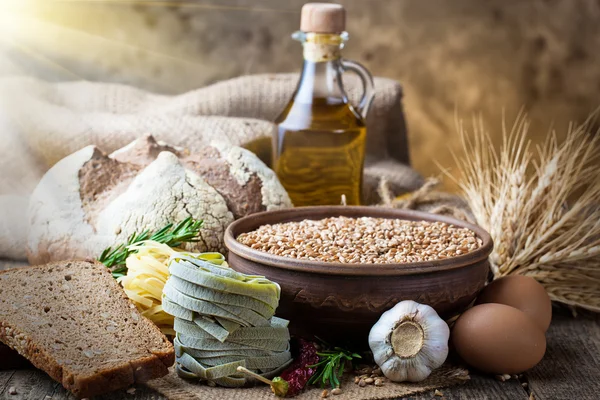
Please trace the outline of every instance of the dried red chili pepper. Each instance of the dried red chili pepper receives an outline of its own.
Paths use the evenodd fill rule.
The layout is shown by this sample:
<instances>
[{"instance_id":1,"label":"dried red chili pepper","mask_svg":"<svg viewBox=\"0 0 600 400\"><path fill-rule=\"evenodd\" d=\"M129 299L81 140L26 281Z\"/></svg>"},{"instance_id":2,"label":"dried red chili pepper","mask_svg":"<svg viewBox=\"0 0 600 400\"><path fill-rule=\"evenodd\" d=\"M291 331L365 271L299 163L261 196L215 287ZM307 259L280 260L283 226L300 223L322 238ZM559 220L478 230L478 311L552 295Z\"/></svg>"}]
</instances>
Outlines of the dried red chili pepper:
<instances>
[{"instance_id":1,"label":"dried red chili pepper","mask_svg":"<svg viewBox=\"0 0 600 400\"><path fill-rule=\"evenodd\" d=\"M309 366L319 363L319 358L316 348L314 344L299 338L296 358L287 369L282 372L281 376L276 377L272 380L267 379L243 367L239 366L237 370L253 377L258 380L270 385L273 393L279 397L291 397L297 395L307 384L309 380L315 373L318 368Z\"/></svg>"},{"instance_id":2,"label":"dried red chili pepper","mask_svg":"<svg viewBox=\"0 0 600 400\"><path fill-rule=\"evenodd\" d=\"M314 344L302 339L298 339L298 355L294 361L286 370L281 373L280 377L288 382L289 387L288 388L287 396L290 397L297 395L306 385L311 377L316 371L318 369L309 367L310 366L319 363L319 357L317 354L317 350Z\"/></svg>"}]
</instances>

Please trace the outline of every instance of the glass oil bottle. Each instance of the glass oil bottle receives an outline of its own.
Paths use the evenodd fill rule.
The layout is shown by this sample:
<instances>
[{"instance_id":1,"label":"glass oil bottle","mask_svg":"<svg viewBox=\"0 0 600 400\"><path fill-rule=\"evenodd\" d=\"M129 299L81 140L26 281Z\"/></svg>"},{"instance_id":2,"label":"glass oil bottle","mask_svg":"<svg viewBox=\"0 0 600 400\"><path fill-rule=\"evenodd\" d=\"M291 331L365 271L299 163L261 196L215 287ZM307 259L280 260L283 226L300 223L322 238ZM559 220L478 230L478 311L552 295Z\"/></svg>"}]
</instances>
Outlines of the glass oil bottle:
<instances>
[{"instance_id":1,"label":"glass oil bottle","mask_svg":"<svg viewBox=\"0 0 600 400\"><path fill-rule=\"evenodd\" d=\"M279 129L273 140L273 167L295 206L318 205L339 205L344 195L346 205L360 205L367 131L365 123L366 114L374 95L373 80L368 71L358 63L341 58L341 50L348 36L345 30L345 10L341 5L325 3L308 3L302 9L301 30L293 34L293 38L303 43L304 60L301 76L293 97L275 122ZM357 107L352 106L349 102L342 83L342 75L346 70L356 73L362 82L364 92Z\"/></svg>"}]
</instances>

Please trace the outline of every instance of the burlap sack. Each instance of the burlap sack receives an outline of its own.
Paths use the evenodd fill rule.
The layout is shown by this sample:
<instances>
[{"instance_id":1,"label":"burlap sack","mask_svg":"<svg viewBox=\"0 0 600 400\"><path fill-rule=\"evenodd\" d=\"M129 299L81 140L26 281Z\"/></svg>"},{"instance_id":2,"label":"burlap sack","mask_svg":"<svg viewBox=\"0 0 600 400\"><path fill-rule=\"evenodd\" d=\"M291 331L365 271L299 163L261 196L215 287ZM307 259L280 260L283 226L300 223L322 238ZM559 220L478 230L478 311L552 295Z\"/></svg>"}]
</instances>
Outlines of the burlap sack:
<instances>
[{"instance_id":1,"label":"burlap sack","mask_svg":"<svg viewBox=\"0 0 600 400\"><path fill-rule=\"evenodd\" d=\"M404 398L416 394L461 384L467 382L470 378L469 373L466 369L447 364L437 369L424 381L416 383L398 383L388 382L380 387L369 385L362 387L354 384L352 374L346 374L342 380L342 394L328 397L340 400L387 400ZM166 377L147 382L146 385L159 392L170 400L200 400L207 399L230 400L273 400L277 399L268 387L262 384L249 388L230 389L217 387L210 387L205 384L183 380L171 369L170 373ZM311 386L295 397L296 400L313 400L320 399L323 389Z\"/></svg>"},{"instance_id":2,"label":"burlap sack","mask_svg":"<svg viewBox=\"0 0 600 400\"><path fill-rule=\"evenodd\" d=\"M29 78L4 78L0 80L0 156L0 257L24 258L23 236L27 202L26 198L49 167L67 155L89 144L95 144L109 153L145 134L152 134L155 138L193 151L216 139L247 147L266 159L270 151L270 139L276 126L269 122L274 119L292 95L298 76L293 74L277 74L240 77L176 96L157 95L124 85L84 82L48 83ZM368 120L367 166L365 172L365 197L371 204L378 201L376 187L381 177L385 176L394 193L401 194L419 188L423 181L418 174L407 166L409 161L405 127L401 102L402 92L399 83L388 79L375 78L376 95ZM361 90L356 80L348 79L347 90L351 98L356 98ZM14 195L24 196L16 201Z\"/></svg>"}]
</instances>

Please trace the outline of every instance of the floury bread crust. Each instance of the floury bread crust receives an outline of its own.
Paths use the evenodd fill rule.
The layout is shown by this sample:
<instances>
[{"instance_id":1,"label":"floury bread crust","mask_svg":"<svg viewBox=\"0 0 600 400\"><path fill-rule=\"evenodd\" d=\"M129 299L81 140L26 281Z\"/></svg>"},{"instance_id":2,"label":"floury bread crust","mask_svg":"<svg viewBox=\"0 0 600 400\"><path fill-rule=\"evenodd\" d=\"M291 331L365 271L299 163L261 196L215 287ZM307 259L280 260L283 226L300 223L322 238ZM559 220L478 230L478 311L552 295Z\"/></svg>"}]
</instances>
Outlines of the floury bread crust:
<instances>
[{"instance_id":1,"label":"floury bread crust","mask_svg":"<svg viewBox=\"0 0 600 400\"><path fill-rule=\"evenodd\" d=\"M122 289L102 264L85 261L70 261L17 269L0 272L0 340L23 355L36 367L43 370L77 397L90 397L115 390L125 388L134 383L143 382L166 375L170 366L174 363L174 350L172 345L154 324L142 316L128 299Z\"/></svg>"},{"instance_id":2,"label":"floury bread crust","mask_svg":"<svg viewBox=\"0 0 600 400\"><path fill-rule=\"evenodd\" d=\"M173 153L163 151L147 168L121 168L122 164L112 160L92 145L62 160L45 175L31 197L29 211L30 227L28 239L28 259L31 264L39 264L56 260L97 258L106 247L125 242L131 234L146 230L155 231L172 222L178 222L190 216L204 221L200 242L192 250L204 251L221 249L220 238L226 227L233 219L222 197L202 179L186 170Z\"/></svg>"},{"instance_id":3,"label":"floury bread crust","mask_svg":"<svg viewBox=\"0 0 600 400\"><path fill-rule=\"evenodd\" d=\"M222 196L235 219L254 213L287 207L291 207L290 199L274 173L251 152L242 148L223 142L214 141L197 151L192 152L160 142L155 141L153 137L146 136L113 153L110 157L123 163L130 163L142 168L153 162L162 151L167 151L176 154L186 169L200 176Z\"/></svg>"},{"instance_id":4,"label":"floury bread crust","mask_svg":"<svg viewBox=\"0 0 600 400\"><path fill-rule=\"evenodd\" d=\"M134 233L146 230L155 231L170 223L178 222L190 216L204 221L198 242L184 245L190 251L224 251L223 235L226 228L234 219L256 212L292 206L290 199L274 173L249 151L227 144L216 144L196 153L157 142L151 137L144 137L108 156L93 146L88 146L58 162L42 179L31 197L29 209L29 230L27 244L28 259L31 264L39 264L57 260L95 258L107 247L125 242Z\"/></svg>"}]
</instances>

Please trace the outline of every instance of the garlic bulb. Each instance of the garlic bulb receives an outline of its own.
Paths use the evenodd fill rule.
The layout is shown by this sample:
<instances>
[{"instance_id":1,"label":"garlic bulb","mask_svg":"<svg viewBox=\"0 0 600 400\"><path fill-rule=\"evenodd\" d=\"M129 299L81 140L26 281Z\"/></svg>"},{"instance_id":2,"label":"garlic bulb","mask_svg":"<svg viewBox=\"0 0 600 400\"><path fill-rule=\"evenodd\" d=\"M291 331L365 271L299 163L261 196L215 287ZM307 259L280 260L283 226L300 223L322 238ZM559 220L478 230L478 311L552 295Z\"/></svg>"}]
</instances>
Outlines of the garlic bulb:
<instances>
[{"instance_id":1,"label":"garlic bulb","mask_svg":"<svg viewBox=\"0 0 600 400\"><path fill-rule=\"evenodd\" d=\"M408 300L398 303L391 309L382 314L381 318L372 328L369 335L369 345L373 353L375 361L388 379L398 382L408 381L415 382L421 381L428 377L432 371L442 365L448 356L448 341L450 332L448 326L438 315L432 307Z\"/></svg>"}]
</instances>

